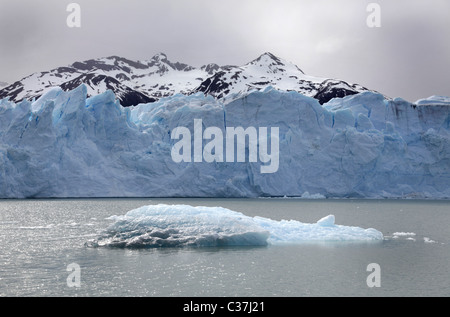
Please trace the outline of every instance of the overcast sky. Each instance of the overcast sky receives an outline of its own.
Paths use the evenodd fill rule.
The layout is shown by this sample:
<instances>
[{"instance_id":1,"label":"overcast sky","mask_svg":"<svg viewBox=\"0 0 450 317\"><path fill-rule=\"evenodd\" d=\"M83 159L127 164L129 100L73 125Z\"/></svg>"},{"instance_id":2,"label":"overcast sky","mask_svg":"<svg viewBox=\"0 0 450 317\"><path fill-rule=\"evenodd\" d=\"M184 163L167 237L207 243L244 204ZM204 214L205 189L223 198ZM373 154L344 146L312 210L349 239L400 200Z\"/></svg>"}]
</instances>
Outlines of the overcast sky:
<instances>
[{"instance_id":1,"label":"overcast sky","mask_svg":"<svg viewBox=\"0 0 450 317\"><path fill-rule=\"evenodd\" d=\"M183 62L197 67L207 63L243 65L267 51L296 64L306 73L313 76L338 78L377 90L391 97L402 97L411 101L434 95L450 95L450 0L385 0L381 1L353 0L83 0L75 1L53 0L0 0L0 80L11 83L32 73L70 64L78 60L117 55L134 60L149 59L158 52L165 52L170 60ZM66 8L71 1L81 5L81 28L69 28L66 23L67 15ZM381 28L368 28L366 21L370 13L366 9L372 1L381 6Z\"/></svg>"}]
</instances>

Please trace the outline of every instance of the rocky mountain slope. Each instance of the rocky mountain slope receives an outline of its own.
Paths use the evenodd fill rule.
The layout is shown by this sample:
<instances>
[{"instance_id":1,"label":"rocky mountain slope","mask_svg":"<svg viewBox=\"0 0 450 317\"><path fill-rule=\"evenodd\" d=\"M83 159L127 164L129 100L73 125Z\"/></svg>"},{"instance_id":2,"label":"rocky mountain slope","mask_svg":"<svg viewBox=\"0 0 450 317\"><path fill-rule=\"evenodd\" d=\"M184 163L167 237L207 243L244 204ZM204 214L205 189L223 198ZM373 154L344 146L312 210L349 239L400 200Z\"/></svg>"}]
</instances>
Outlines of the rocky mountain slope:
<instances>
[{"instance_id":1,"label":"rocky mountain slope","mask_svg":"<svg viewBox=\"0 0 450 317\"><path fill-rule=\"evenodd\" d=\"M158 53L149 60L141 61L133 61L117 56L87 60L82 62L76 62L69 66L32 74L6 87L0 88L0 99L9 97L11 101L18 102L24 99L30 100L38 98L53 87L60 87L66 91L74 89L81 84L85 84L88 90L88 96L97 95L111 89L124 107L145 103L154 102L162 98L172 96L179 93L189 95L198 92L213 96L218 99L226 99L253 90L260 90L266 87L271 86L284 91L295 91L317 99L322 104L334 98L338 98L369 90L357 84L351 84L341 80L308 76L297 66L270 53L265 53L256 59L242 66L221 66L210 63L198 68L183 63L170 61L164 53Z\"/></svg>"}]
</instances>

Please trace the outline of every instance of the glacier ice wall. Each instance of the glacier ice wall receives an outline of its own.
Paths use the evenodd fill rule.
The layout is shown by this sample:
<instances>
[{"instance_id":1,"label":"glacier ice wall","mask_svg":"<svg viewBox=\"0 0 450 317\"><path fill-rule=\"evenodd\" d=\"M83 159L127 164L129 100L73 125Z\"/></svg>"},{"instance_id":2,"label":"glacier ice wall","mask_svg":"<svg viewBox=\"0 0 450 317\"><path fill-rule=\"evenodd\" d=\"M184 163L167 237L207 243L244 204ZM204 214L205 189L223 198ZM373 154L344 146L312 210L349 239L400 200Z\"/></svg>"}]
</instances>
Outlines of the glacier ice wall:
<instances>
[{"instance_id":1,"label":"glacier ice wall","mask_svg":"<svg viewBox=\"0 0 450 317\"><path fill-rule=\"evenodd\" d=\"M387 100L378 93L366 92L340 99L334 99L322 106L316 100L294 92L284 92L269 88L234 97L232 102L223 103L199 93L191 96L177 95L152 103L123 109L111 91L86 99L86 86L82 85L66 93L57 87L34 102L25 101L16 104L5 99L0 101L0 198L46 197L229 197L300 196L306 192L327 197L391 198L401 197L422 198L450 198L450 109L447 98L429 98L413 104L401 99ZM217 127L225 131L226 127L279 127L280 151L278 172L271 174L260 174L261 162L207 163L175 163L171 157L171 149L176 141L171 139L171 133L176 127L183 126L193 131L194 119L202 119L204 127Z\"/></svg>"}]
</instances>

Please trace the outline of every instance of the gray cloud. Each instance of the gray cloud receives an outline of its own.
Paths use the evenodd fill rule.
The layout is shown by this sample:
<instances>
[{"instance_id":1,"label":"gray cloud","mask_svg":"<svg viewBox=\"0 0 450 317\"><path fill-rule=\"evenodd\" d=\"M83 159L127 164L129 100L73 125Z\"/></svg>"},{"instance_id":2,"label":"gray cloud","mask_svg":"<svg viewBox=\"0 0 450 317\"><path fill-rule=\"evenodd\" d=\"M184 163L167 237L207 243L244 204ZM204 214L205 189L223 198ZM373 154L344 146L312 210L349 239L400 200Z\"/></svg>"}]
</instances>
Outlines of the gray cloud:
<instances>
[{"instance_id":1,"label":"gray cloud","mask_svg":"<svg viewBox=\"0 0 450 317\"><path fill-rule=\"evenodd\" d=\"M450 2L443 0L354 1L350 0L228 0L224 1L208 0L130 0L126 1L86 0L73 1L81 5L82 26L79 30L66 27L66 6L72 1L50 0L0 0L0 80L12 82L34 72L69 64L78 60L114 55L118 55L132 59L148 59L158 52L163 51L173 60L180 61L196 66L211 62L222 64L243 64L255 58L264 52L269 51L296 64L310 75L339 78L364 85L393 97L399 96L412 101L435 94L450 95ZM382 27L371 29L366 26L366 7L369 2L378 2L381 6Z\"/></svg>"}]
</instances>

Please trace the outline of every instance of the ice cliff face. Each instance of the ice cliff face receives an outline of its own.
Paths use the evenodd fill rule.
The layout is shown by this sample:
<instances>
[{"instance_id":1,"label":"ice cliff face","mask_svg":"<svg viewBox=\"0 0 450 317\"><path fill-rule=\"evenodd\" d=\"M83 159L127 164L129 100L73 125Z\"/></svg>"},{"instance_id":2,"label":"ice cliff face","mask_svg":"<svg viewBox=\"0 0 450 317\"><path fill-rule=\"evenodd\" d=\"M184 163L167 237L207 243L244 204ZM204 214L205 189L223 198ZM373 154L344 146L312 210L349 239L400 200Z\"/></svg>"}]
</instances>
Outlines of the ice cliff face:
<instances>
[{"instance_id":1,"label":"ice cliff face","mask_svg":"<svg viewBox=\"0 0 450 317\"><path fill-rule=\"evenodd\" d=\"M151 103L124 108L111 91L87 99L86 84L65 93L61 88L52 89L35 102L24 101L16 104L6 99L0 101L0 198L42 197L229 197L300 196L305 192L331 197L387 198L391 197L432 198L450 198L450 98L432 97L413 104L401 99L387 100L381 95L373 92L365 92L330 101L322 106L318 100L296 92L285 92L272 88L240 94L226 103L200 93L188 96L179 94ZM262 174L259 169L264 162L173 162L171 151L176 141L171 135L175 128L182 126L194 131L194 119L202 119L203 127L216 127L224 131L229 127L279 127L279 167L276 173Z\"/></svg>"}]
</instances>

